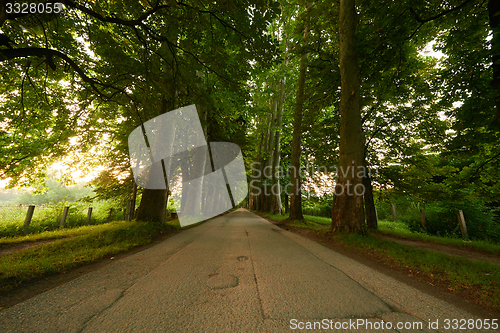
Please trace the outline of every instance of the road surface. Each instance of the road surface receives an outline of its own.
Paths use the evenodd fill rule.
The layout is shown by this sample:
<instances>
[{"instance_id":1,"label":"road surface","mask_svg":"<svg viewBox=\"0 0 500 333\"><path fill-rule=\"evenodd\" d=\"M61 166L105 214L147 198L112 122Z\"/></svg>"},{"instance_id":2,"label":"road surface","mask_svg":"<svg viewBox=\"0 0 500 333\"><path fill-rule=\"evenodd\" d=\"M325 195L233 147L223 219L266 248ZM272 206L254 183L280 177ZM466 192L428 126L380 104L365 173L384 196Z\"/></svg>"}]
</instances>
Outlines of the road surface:
<instances>
[{"instance_id":1,"label":"road surface","mask_svg":"<svg viewBox=\"0 0 500 333\"><path fill-rule=\"evenodd\" d=\"M184 231L155 246L116 262L0 312L0 332L295 332L299 331L316 332L453 332L446 328L447 319L478 319L450 304L415 289L307 239L281 229L245 210L240 209ZM439 325L438 330L428 328L429 324Z\"/></svg>"}]
</instances>

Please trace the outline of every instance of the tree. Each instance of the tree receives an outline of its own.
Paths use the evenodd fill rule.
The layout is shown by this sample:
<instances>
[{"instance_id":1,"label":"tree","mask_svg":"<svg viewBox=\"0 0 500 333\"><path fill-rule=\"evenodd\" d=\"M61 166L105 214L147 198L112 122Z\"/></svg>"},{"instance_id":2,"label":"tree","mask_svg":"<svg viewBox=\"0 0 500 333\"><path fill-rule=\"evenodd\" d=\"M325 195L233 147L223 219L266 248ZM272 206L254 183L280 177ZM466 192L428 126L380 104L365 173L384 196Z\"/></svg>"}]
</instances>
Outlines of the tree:
<instances>
[{"instance_id":1,"label":"tree","mask_svg":"<svg viewBox=\"0 0 500 333\"><path fill-rule=\"evenodd\" d=\"M341 120L340 130L339 173L332 206L332 229L339 231L362 231L366 228L363 201L363 192L358 189L363 186L363 175L358 172L364 168L364 139L361 126L361 120L360 77L357 60L356 45L356 25L358 20L354 0L341 0L339 13L340 51L341 92L340 109Z\"/></svg>"},{"instance_id":2,"label":"tree","mask_svg":"<svg viewBox=\"0 0 500 333\"><path fill-rule=\"evenodd\" d=\"M496 116L498 128L500 131L500 2L493 0L488 0L488 7L489 21L492 34L491 42L492 62L493 78L491 84L494 89L496 93L495 97L496 111Z\"/></svg>"},{"instance_id":3,"label":"tree","mask_svg":"<svg viewBox=\"0 0 500 333\"><path fill-rule=\"evenodd\" d=\"M109 143L110 159L108 163L110 168L123 171L123 163L127 154L127 137L130 131L145 121L180 105L199 104L203 110L207 110L204 126L218 117L232 118L236 112L240 113L247 97L241 84L249 78L248 61L264 64L275 56L269 37L263 33L268 23L280 9L274 3L252 2L206 4L198 1L163 3L116 3L104 5L98 2L84 5L74 1L66 0L65 15L9 14L0 17L4 34L16 42L14 47L0 48L0 64L10 72L0 92L16 103L9 103L6 123L13 124L8 131L0 133L0 140L7 142L0 163L5 178L16 174L19 180L23 174L31 174L26 166L37 169L44 154L55 158L64 154L70 144L63 145L74 135L81 135L82 143L89 146L95 145L101 136L94 133L107 130L113 141ZM34 115L43 115L50 126L33 128L32 140L20 142L18 146L8 144L24 131L29 124L24 112L20 118L15 112L29 99L30 105L35 105ZM155 217L140 215L140 219L161 220L166 192L149 195L146 189L142 197L144 203L159 202L140 211L159 215ZM56 117L52 113L55 103L46 103L41 109L44 99L37 98L28 88L49 96L58 96L61 108ZM64 78L81 89L70 89L72 95L59 86ZM81 100L76 113L70 109L66 97L71 100L77 98ZM47 69L48 79L33 70L41 65ZM52 121L65 131L53 130ZM30 66L37 55L43 59ZM132 189L131 183L123 181L122 185ZM39 138L40 144L34 146L33 141ZM59 76L51 76L54 68ZM20 97L16 95L16 88L21 92ZM46 133L54 134L47 140ZM228 135L231 131L219 131ZM119 163L114 162L119 154ZM198 24L192 24L194 18Z\"/></svg>"},{"instance_id":4,"label":"tree","mask_svg":"<svg viewBox=\"0 0 500 333\"><path fill-rule=\"evenodd\" d=\"M274 149L272 165L272 187L273 203L272 210L273 214L282 214L281 196L281 189L277 172L280 165L280 159L281 151L280 138L282 127L283 112L283 108L285 96L286 76L283 76L280 85L280 98L277 107L276 125L276 129ZM289 65L288 64L288 50L285 51L285 66Z\"/></svg>"},{"instance_id":5,"label":"tree","mask_svg":"<svg viewBox=\"0 0 500 333\"><path fill-rule=\"evenodd\" d=\"M308 57L307 46L309 31L309 11L312 3L303 4L307 7L306 8L303 14L304 18L304 30L299 67L299 74L297 88L297 92L294 112L293 125L293 133L292 137L290 175L291 182L290 191L290 207L289 220L300 220L304 219L302 211L301 182L301 166L300 161L301 153L302 121L304 105L304 88L306 81L306 76Z\"/></svg>"}]
</instances>

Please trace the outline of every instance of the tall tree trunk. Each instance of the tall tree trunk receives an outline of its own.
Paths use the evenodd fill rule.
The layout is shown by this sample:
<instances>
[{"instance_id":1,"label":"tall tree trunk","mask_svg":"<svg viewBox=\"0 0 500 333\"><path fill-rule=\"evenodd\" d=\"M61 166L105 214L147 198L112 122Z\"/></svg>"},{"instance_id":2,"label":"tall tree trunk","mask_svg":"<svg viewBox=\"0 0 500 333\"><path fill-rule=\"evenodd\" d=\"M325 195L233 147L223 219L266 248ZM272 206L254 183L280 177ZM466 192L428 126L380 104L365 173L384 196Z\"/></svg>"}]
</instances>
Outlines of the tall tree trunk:
<instances>
[{"instance_id":1,"label":"tall tree trunk","mask_svg":"<svg viewBox=\"0 0 500 333\"><path fill-rule=\"evenodd\" d=\"M355 0L340 0L340 15L339 19L340 33L340 56L341 90L340 113L341 117L339 155L339 173L332 205L332 229L340 231L362 231L366 229L363 197L364 191L363 187L364 149L364 140L362 131L360 111L360 78L357 59L355 34L357 21L358 20L355 5Z\"/></svg>"},{"instance_id":2,"label":"tall tree trunk","mask_svg":"<svg viewBox=\"0 0 500 333\"><path fill-rule=\"evenodd\" d=\"M378 224L375 207L373 195L373 191L370 174L369 170L365 163L364 165L365 169L365 175L363 178L363 184L365 193L364 194L364 202L366 218L366 223L369 229L374 230L378 229Z\"/></svg>"},{"instance_id":3,"label":"tall tree trunk","mask_svg":"<svg viewBox=\"0 0 500 333\"><path fill-rule=\"evenodd\" d=\"M166 190L158 190L144 189L143 192L141 201L138 209L137 216L137 221L161 222L165 221L166 215L166 202L168 197Z\"/></svg>"},{"instance_id":4,"label":"tall tree trunk","mask_svg":"<svg viewBox=\"0 0 500 333\"><path fill-rule=\"evenodd\" d=\"M269 145L270 131L272 125L272 121L273 117L271 113L268 116L267 124L265 130L265 138L262 147L264 148L262 152L261 159L259 162L260 172L260 187L261 189L259 197L259 211L266 211L266 198L267 186L265 172L265 166L267 165L267 161L269 152L268 149Z\"/></svg>"},{"instance_id":5,"label":"tall tree trunk","mask_svg":"<svg viewBox=\"0 0 500 333\"><path fill-rule=\"evenodd\" d=\"M136 220L141 221L161 222L165 221L168 196L168 181L166 177L165 178L166 189L156 190L145 188L143 190L141 201L138 208ZM162 97L161 109L160 114L167 112L167 106L166 99ZM167 170L164 170L164 163L162 163L163 172L166 174ZM171 144L173 144L173 140L171 140Z\"/></svg>"},{"instance_id":6,"label":"tall tree trunk","mask_svg":"<svg viewBox=\"0 0 500 333\"><path fill-rule=\"evenodd\" d=\"M250 183L249 209L255 210L259 210L260 208L258 204L259 202L259 198L261 190L259 171L260 171L260 165L262 150L262 146L264 138L264 133L262 132L260 137L257 156L254 163L252 165L252 177Z\"/></svg>"},{"instance_id":7,"label":"tall tree trunk","mask_svg":"<svg viewBox=\"0 0 500 333\"><path fill-rule=\"evenodd\" d=\"M493 33L491 41L492 59L493 61L492 65L493 71L493 79L491 83L495 91L495 96L496 114L497 124L500 131L500 2L497 0L489 0L488 6L489 18L490 26Z\"/></svg>"},{"instance_id":8,"label":"tall tree trunk","mask_svg":"<svg viewBox=\"0 0 500 333\"><path fill-rule=\"evenodd\" d=\"M276 173L280 163L280 156L281 152L280 147L280 134L282 127L282 123L283 103L286 78L284 77L281 84L281 91L280 102L278 106L276 124L276 129L274 150L271 173L272 171L272 210L273 214L282 214L281 199L281 191L280 187L279 180Z\"/></svg>"},{"instance_id":9,"label":"tall tree trunk","mask_svg":"<svg viewBox=\"0 0 500 333\"><path fill-rule=\"evenodd\" d=\"M286 192L285 190L284 195L284 202L285 210L285 214L289 213L289 197L287 193Z\"/></svg>"},{"instance_id":10,"label":"tall tree trunk","mask_svg":"<svg viewBox=\"0 0 500 333\"><path fill-rule=\"evenodd\" d=\"M308 56L307 52L304 50L300 58L298 84L295 108L294 113L294 124L292 140L291 155L291 171L290 176L291 180L290 193L290 211L289 220L300 220L304 219L302 210L301 193L301 184L300 165L301 147L302 125L302 119L304 104L304 90L306 75ZM309 3L306 8L305 17L306 21L304 29L304 44L307 46L308 34L309 9L311 4Z\"/></svg>"},{"instance_id":11,"label":"tall tree trunk","mask_svg":"<svg viewBox=\"0 0 500 333\"><path fill-rule=\"evenodd\" d=\"M169 192L167 176L169 166L165 166L162 160L162 166L165 177L166 190L153 190L145 188L142 195L137 214L137 220L142 221L165 222L167 205ZM165 64L165 76L163 82L165 88L162 92L162 97L160 107L157 114L158 115L177 109L177 74L175 70L176 66L175 64L176 58L175 53L177 48L172 48L172 50L167 59L163 59L168 63ZM169 32L170 41L177 44L179 33L179 29L171 29ZM171 144L173 144L175 133L172 133L172 137Z\"/></svg>"},{"instance_id":12,"label":"tall tree trunk","mask_svg":"<svg viewBox=\"0 0 500 333\"><path fill-rule=\"evenodd\" d=\"M284 103L285 98L286 76L284 75L281 81L280 88L280 95L277 112L276 121L276 128L275 143L273 160L272 167L273 212L273 214L282 214L281 195L281 188L277 174L276 169L279 168L281 155L280 136L282 128L282 119ZM285 69L288 65L288 58L289 54L288 49L288 37L285 33L286 42L285 51L285 59L284 63Z\"/></svg>"},{"instance_id":13,"label":"tall tree trunk","mask_svg":"<svg viewBox=\"0 0 500 333\"><path fill-rule=\"evenodd\" d=\"M273 198L272 191L273 193L272 184L273 186L272 177L275 148L275 133L278 103L278 99L274 98L271 101L271 111L272 117L270 125L270 130L269 141L267 149L268 153L266 158L265 167L265 173L264 173L266 188L264 199L265 199L265 206L264 211L268 212L272 212L273 202Z\"/></svg>"},{"instance_id":14,"label":"tall tree trunk","mask_svg":"<svg viewBox=\"0 0 500 333\"><path fill-rule=\"evenodd\" d=\"M132 200L131 211L131 219L134 219L136 216L136 206L137 190L138 188L136 183L134 181L133 188Z\"/></svg>"}]
</instances>

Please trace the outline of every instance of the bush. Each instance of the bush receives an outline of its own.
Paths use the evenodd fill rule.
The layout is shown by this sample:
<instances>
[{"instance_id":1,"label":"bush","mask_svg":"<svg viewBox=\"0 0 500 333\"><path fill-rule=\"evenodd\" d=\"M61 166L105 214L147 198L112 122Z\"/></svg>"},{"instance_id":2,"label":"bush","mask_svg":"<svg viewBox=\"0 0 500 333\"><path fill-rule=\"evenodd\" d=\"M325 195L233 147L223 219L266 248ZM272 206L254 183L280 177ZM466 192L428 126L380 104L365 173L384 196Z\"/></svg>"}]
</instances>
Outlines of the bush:
<instances>
[{"instance_id":1,"label":"bush","mask_svg":"<svg viewBox=\"0 0 500 333\"><path fill-rule=\"evenodd\" d=\"M392 221L392 214L390 204L389 202L383 202L376 205L377 215L379 220L387 220Z\"/></svg>"},{"instance_id":2,"label":"bush","mask_svg":"<svg viewBox=\"0 0 500 333\"><path fill-rule=\"evenodd\" d=\"M318 203L313 205L309 207L304 207L303 210L303 214L306 215L317 216L331 218L331 212L332 208L331 204L322 204Z\"/></svg>"},{"instance_id":3,"label":"bush","mask_svg":"<svg viewBox=\"0 0 500 333\"><path fill-rule=\"evenodd\" d=\"M408 198L402 198L391 201L393 202L386 201L376 204L377 213L379 220L388 220L392 222L393 218L391 206L391 202L395 204L396 215L396 219L400 221L412 220L417 216L419 220L419 213L420 205Z\"/></svg>"}]
</instances>

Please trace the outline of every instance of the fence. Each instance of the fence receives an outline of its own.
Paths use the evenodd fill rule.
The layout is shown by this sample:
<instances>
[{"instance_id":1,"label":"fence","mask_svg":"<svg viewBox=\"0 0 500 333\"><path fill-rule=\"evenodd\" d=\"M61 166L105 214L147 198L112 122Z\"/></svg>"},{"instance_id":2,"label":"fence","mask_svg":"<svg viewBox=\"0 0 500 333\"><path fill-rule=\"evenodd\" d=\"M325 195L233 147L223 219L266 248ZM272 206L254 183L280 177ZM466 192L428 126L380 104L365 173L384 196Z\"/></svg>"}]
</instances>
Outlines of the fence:
<instances>
[{"instance_id":1,"label":"fence","mask_svg":"<svg viewBox=\"0 0 500 333\"><path fill-rule=\"evenodd\" d=\"M30 226L34 213L35 209L35 205L29 205L27 211L26 216L23 225L23 232L26 236L29 232ZM133 203L131 199L128 204L126 209L122 209L123 211L123 219L129 221L133 219ZM64 228L66 223L70 207L66 206L63 210L59 224L59 228ZM92 223L92 217L93 207L88 207L87 211L86 224L89 225ZM107 222L110 222L115 211L115 208L110 208L108 213Z\"/></svg>"},{"instance_id":2,"label":"fence","mask_svg":"<svg viewBox=\"0 0 500 333\"><path fill-rule=\"evenodd\" d=\"M133 220L136 213L135 204L133 198L127 202L127 207L124 209L118 209L123 211L123 219L127 221ZM28 234L35 209L35 205L29 205L26 216L24 221L23 228L24 235ZM60 229L65 227L65 226L69 211L69 206L65 206L63 210L59 224ZM87 212L86 223L87 225L91 224L92 220L93 207L88 207ZM108 213L107 222L110 222L113 215L116 211L115 208L110 208ZM171 211L171 218L177 218L177 213Z\"/></svg>"},{"instance_id":3,"label":"fence","mask_svg":"<svg viewBox=\"0 0 500 333\"><path fill-rule=\"evenodd\" d=\"M331 205L318 205L313 207L304 207L302 212L306 215L318 216L331 218ZM456 210L457 218L459 227L461 232L464 239L468 239L469 237L467 230L467 225L465 220L463 210ZM386 214L382 216L388 218L392 217L393 222L394 221L398 220L395 203L391 203L389 209L384 210ZM424 230L428 230L428 223L424 209L415 207L416 213L417 215L419 208L420 216L420 224ZM376 215L377 220L379 220L379 215L377 209L375 209Z\"/></svg>"},{"instance_id":4,"label":"fence","mask_svg":"<svg viewBox=\"0 0 500 333\"><path fill-rule=\"evenodd\" d=\"M464 215L462 210L457 210L457 216L458 224L460 228L463 240L464 239L468 239L469 237L468 236L467 227ZM419 211L420 213L420 217L421 225L424 230L427 229L427 220L426 216L425 211L422 207ZM392 220L395 222L397 219L396 208L394 203L390 203L391 208Z\"/></svg>"},{"instance_id":5,"label":"fence","mask_svg":"<svg viewBox=\"0 0 500 333\"><path fill-rule=\"evenodd\" d=\"M457 210L457 216L458 224L459 224L463 239L468 239L467 225L465 220L464 215L462 210ZM26 216L24 221L23 228L24 235L27 235L29 232L29 228L35 209L35 205L29 205ZM127 208L123 210L123 218L128 221L132 220L135 212L135 206L133 200L128 201ZM59 227L64 229L69 210L69 206L65 206L63 210L59 226ZM425 211L422 207L420 210L420 217L422 228L426 229L427 220L426 218ZM91 224L92 218L92 214L93 208L89 206L87 213L86 225ZM395 204L391 203L391 212L393 221L397 221L397 217ZM109 222L115 208L109 208L108 222ZM378 220L378 213L376 208L377 218Z\"/></svg>"}]
</instances>

